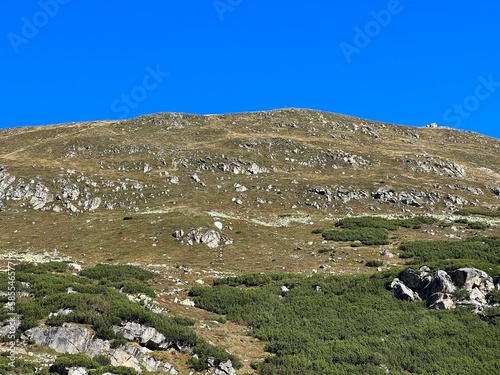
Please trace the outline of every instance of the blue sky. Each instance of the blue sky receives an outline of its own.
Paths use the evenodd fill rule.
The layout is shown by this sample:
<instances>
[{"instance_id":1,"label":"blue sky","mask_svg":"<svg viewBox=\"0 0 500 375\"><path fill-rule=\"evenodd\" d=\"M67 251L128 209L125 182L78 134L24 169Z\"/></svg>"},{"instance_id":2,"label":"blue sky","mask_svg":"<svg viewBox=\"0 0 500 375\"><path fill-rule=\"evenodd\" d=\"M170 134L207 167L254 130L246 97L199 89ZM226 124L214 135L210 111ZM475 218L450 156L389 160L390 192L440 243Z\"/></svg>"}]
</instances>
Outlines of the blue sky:
<instances>
[{"instance_id":1,"label":"blue sky","mask_svg":"<svg viewBox=\"0 0 500 375\"><path fill-rule=\"evenodd\" d=\"M0 127L47 124L77 121L129 118L148 113L173 111L201 114L265 110L286 107L312 108L400 124L420 126L433 122L458 129L471 130L500 138L500 4L497 0L471 1L378 0L364 1L247 0L117 1L75 0L4 0L0 20L0 80L1 84Z\"/></svg>"}]
</instances>

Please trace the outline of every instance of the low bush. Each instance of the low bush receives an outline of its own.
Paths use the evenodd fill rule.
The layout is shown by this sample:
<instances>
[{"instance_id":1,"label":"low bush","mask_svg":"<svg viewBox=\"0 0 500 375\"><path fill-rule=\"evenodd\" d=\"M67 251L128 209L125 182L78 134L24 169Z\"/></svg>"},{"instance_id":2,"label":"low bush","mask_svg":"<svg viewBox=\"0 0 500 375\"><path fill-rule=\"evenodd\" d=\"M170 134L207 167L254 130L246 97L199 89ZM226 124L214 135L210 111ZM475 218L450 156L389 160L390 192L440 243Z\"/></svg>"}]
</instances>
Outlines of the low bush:
<instances>
[{"instance_id":1,"label":"low bush","mask_svg":"<svg viewBox=\"0 0 500 375\"><path fill-rule=\"evenodd\" d=\"M414 241L401 244L399 247L404 253L399 256L403 258L413 258L413 262L418 263L423 263L433 261L449 259L465 259L483 261L496 265L500 265L500 237L471 237L473 238L459 241L447 241L443 240L429 241Z\"/></svg>"},{"instance_id":2,"label":"low bush","mask_svg":"<svg viewBox=\"0 0 500 375\"><path fill-rule=\"evenodd\" d=\"M340 231L336 231L332 230L323 232L322 236L325 240L329 241L350 242L355 241L359 241L363 244L367 246L378 245L385 245L389 243L388 238L388 234L387 230L379 228L357 228L355 229L347 229Z\"/></svg>"},{"instance_id":3,"label":"low bush","mask_svg":"<svg viewBox=\"0 0 500 375\"><path fill-rule=\"evenodd\" d=\"M401 227L417 229L421 227L424 224L434 224L437 220L431 217L424 216L420 216L404 219L390 219L374 216L362 216L360 217L345 218L338 221L335 225L338 227L349 229L364 228L379 228L389 230L396 230Z\"/></svg>"},{"instance_id":4,"label":"low bush","mask_svg":"<svg viewBox=\"0 0 500 375\"><path fill-rule=\"evenodd\" d=\"M100 265L81 272L82 276L72 276L64 263L39 265L16 265L16 280L29 283L29 286L23 286L19 288L30 293L30 297L19 297L16 302L16 312L21 315L21 326L17 333L18 336L27 329L35 327L44 319L49 326L59 326L67 322L89 325L95 332L96 337L111 341L115 347L126 343L122 336L114 333L113 326L130 320L154 328L174 342L192 349L199 358L213 357L220 362L231 359L237 368L242 363L234 356L210 344L197 336L195 332L188 327L196 323L192 319L181 317L169 317L157 314L128 299L127 295L119 291L131 293L147 293L150 287L146 282L156 274L131 266L118 266ZM97 369L92 374L98 373L102 367L109 367L107 363L100 361L89 362L90 358L83 356L61 356L55 364L61 368L69 364L80 365L84 367ZM61 314L48 318L49 314L61 309L71 309L71 313L65 315ZM109 371L116 374L132 374L129 369ZM206 361L202 364L197 362L196 368L209 367ZM67 293L70 287L75 293Z\"/></svg>"},{"instance_id":5,"label":"low bush","mask_svg":"<svg viewBox=\"0 0 500 375\"><path fill-rule=\"evenodd\" d=\"M382 261L378 260L370 260L372 261L368 261L364 264L368 267L381 267L384 263Z\"/></svg>"},{"instance_id":6,"label":"low bush","mask_svg":"<svg viewBox=\"0 0 500 375\"><path fill-rule=\"evenodd\" d=\"M455 214L463 216L467 216L476 215L491 217L500 217L500 211L489 211L482 209L460 209L462 210L455 211Z\"/></svg>"},{"instance_id":7,"label":"low bush","mask_svg":"<svg viewBox=\"0 0 500 375\"><path fill-rule=\"evenodd\" d=\"M469 223L468 224L468 229L481 230L487 229L488 227L489 226L485 223L481 222L471 222Z\"/></svg>"}]
</instances>

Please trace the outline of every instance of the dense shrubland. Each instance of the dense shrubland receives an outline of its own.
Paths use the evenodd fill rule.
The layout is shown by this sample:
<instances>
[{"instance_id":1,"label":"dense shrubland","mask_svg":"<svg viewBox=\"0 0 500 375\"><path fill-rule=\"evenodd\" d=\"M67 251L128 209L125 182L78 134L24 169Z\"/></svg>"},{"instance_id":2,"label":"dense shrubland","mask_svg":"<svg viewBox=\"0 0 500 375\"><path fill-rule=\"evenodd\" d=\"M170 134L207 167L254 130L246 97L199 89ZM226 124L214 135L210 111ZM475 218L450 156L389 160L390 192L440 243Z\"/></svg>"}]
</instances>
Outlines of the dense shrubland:
<instances>
[{"instance_id":1,"label":"dense shrubland","mask_svg":"<svg viewBox=\"0 0 500 375\"><path fill-rule=\"evenodd\" d=\"M497 343L500 338L500 307L487 308L482 315L472 314L466 307L446 311L426 309L425 302L406 302L395 299L388 286L401 270L390 270L370 276L351 275L335 276L306 276L282 274L267 275L259 274L217 280L212 287L197 287L190 290L198 307L226 316L230 320L249 326L253 336L267 343L266 350L275 355L252 366L262 375L293 374L384 374L388 371L397 374L473 374L500 373L500 354L497 349ZM475 237L461 241L413 241L401 245L402 256L413 265L427 265L435 269L455 269L459 267L478 267L492 275L500 273L500 237ZM392 223L376 220L374 229L393 230ZM368 221L358 224L352 221L341 225L357 230ZM493 291L486 297L491 301L500 301L499 291Z\"/></svg>"},{"instance_id":2,"label":"dense shrubland","mask_svg":"<svg viewBox=\"0 0 500 375\"><path fill-rule=\"evenodd\" d=\"M237 368L240 364L239 360L222 349L217 348L198 337L188 326L195 323L192 319L180 317L170 317L154 313L139 304L130 301L125 293L155 293L147 283L155 274L137 267L114 265L100 265L82 272L80 276L69 274L65 263L49 263L40 265L28 264L17 264L16 269L17 291L29 293L30 297L18 297L16 303L16 312L21 318L21 325L17 333L18 338L25 330L38 326L43 320L47 325L56 326L69 322L89 325L95 332L98 338L109 340L116 345L124 342L123 337L113 331L112 326L125 321L131 321L155 328L169 338L193 349L198 358L192 360L192 366L200 370L206 368L208 357L213 356L217 363L230 359ZM69 309L73 311L66 315L61 314L48 318L50 313L56 312L61 309ZM0 318L7 318L2 308ZM124 286L133 285L132 292ZM75 293L67 293L70 289ZM2 273L0 277L6 277Z\"/></svg>"},{"instance_id":3,"label":"dense shrubland","mask_svg":"<svg viewBox=\"0 0 500 375\"><path fill-rule=\"evenodd\" d=\"M438 265L443 268L474 267L485 270L490 273L496 274L500 274L500 237L473 237L459 241L444 240L426 241L414 241L401 244L399 249L403 251L399 257L409 259L408 263L419 265L425 264L430 265Z\"/></svg>"},{"instance_id":4,"label":"dense shrubland","mask_svg":"<svg viewBox=\"0 0 500 375\"><path fill-rule=\"evenodd\" d=\"M412 218L402 219L389 219L373 216L364 216L360 217L345 218L338 221L335 226L342 230L327 230L317 229L312 231L313 234L322 234L323 238L328 241L350 242L354 243L358 241L362 244L367 246L380 245L385 245L389 244L388 231L393 231L402 227L405 228L417 229L421 228L423 224L433 224L437 220L431 217L421 216Z\"/></svg>"},{"instance_id":5,"label":"dense shrubland","mask_svg":"<svg viewBox=\"0 0 500 375\"><path fill-rule=\"evenodd\" d=\"M228 319L251 327L251 334L267 343L267 350L276 355L254 365L260 374L384 374L387 368L391 373L444 374L450 373L465 374L498 373L500 369L500 355L496 348L500 335L500 328L465 310L444 311L426 310L424 302L412 303L396 300L386 286L397 273L387 272L371 276L312 276L282 275L264 279L260 275L226 279L213 287L195 287L191 292L198 306L216 313L226 315ZM258 283L258 288L245 288ZM286 286L287 292L283 292L282 286Z\"/></svg>"}]
</instances>

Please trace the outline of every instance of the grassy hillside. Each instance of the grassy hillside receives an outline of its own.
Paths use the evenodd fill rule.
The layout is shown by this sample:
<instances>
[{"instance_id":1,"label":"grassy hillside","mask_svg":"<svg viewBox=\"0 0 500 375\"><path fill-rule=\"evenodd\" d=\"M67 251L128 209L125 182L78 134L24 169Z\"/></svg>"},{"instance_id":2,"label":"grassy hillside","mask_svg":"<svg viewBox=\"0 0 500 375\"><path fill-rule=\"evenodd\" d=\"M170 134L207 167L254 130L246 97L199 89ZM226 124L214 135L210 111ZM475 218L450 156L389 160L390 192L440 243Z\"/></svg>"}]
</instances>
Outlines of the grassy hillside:
<instances>
[{"instance_id":1,"label":"grassy hillside","mask_svg":"<svg viewBox=\"0 0 500 375\"><path fill-rule=\"evenodd\" d=\"M238 297L243 284L196 290L201 309L185 301L191 288L210 284L215 280L251 274L275 275L285 273L298 284L309 283L307 277L331 283L374 283L370 293L387 296L385 312L407 306L391 299L391 293L380 289L386 281L382 271L397 272L407 266L427 264L432 267L477 266L490 273L498 273L497 239L500 234L500 141L479 134L445 128L413 128L312 110L284 109L274 111L203 116L164 112L123 121L102 121L0 130L0 265L5 271L8 263L73 262L84 269L78 277L92 280L88 270L100 263L137 266L155 273L153 279L125 283L107 278L108 287L118 287L124 292L150 294L170 315L194 320L193 331L200 337L230 351L242 361L243 367L238 373L275 373L267 367L282 360L271 336L253 332L251 319L225 305L226 292ZM213 230L231 240L214 248L201 244L189 245L188 232L198 228ZM412 373L410 364L402 366L395 357L386 362L378 360L386 355L382 349L377 358L365 358L368 367L355 367L353 371L381 372L380 364ZM277 280L242 288L266 306L281 281ZM204 297L222 290L221 307L208 306ZM411 306L412 313L433 321L440 317ZM442 319L459 328L460 312ZM176 367L186 369L188 358L171 359ZM482 335L485 322L473 320L470 324L481 329L472 335ZM317 361L316 354L305 353L298 362ZM394 319L414 319L414 315L400 315L396 310ZM46 349L26 346L22 350L42 352ZM173 238L173 232L183 230L184 238ZM353 287L352 298L365 292ZM276 326L287 325L283 321L274 320ZM310 305L327 303L321 298ZM349 371L341 365L335 371Z\"/></svg>"}]
</instances>

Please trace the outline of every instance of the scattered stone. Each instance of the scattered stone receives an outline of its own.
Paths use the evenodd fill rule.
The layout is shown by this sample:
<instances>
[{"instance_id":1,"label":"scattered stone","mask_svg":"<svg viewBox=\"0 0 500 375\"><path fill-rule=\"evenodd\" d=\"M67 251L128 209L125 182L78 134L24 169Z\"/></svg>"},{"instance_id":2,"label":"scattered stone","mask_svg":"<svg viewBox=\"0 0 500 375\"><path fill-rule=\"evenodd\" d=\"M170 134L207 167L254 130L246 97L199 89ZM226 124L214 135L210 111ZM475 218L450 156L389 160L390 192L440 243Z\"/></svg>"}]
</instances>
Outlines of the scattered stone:
<instances>
[{"instance_id":1,"label":"scattered stone","mask_svg":"<svg viewBox=\"0 0 500 375\"><path fill-rule=\"evenodd\" d=\"M181 228L180 230L177 230L172 233L172 236L175 238L179 239L183 237L184 236L184 232Z\"/></svg>"},{"instance_id":2,"label":"scattered stone","mask_svg":"<svg viewBox=\"0 0 500 375\"><path fill-rule=\"evenodd\" d=\"M236 192L244 192L248 190L245 186L241 185L242 184L235 183L234 186Z\"/></svg>"}]
</instances>

